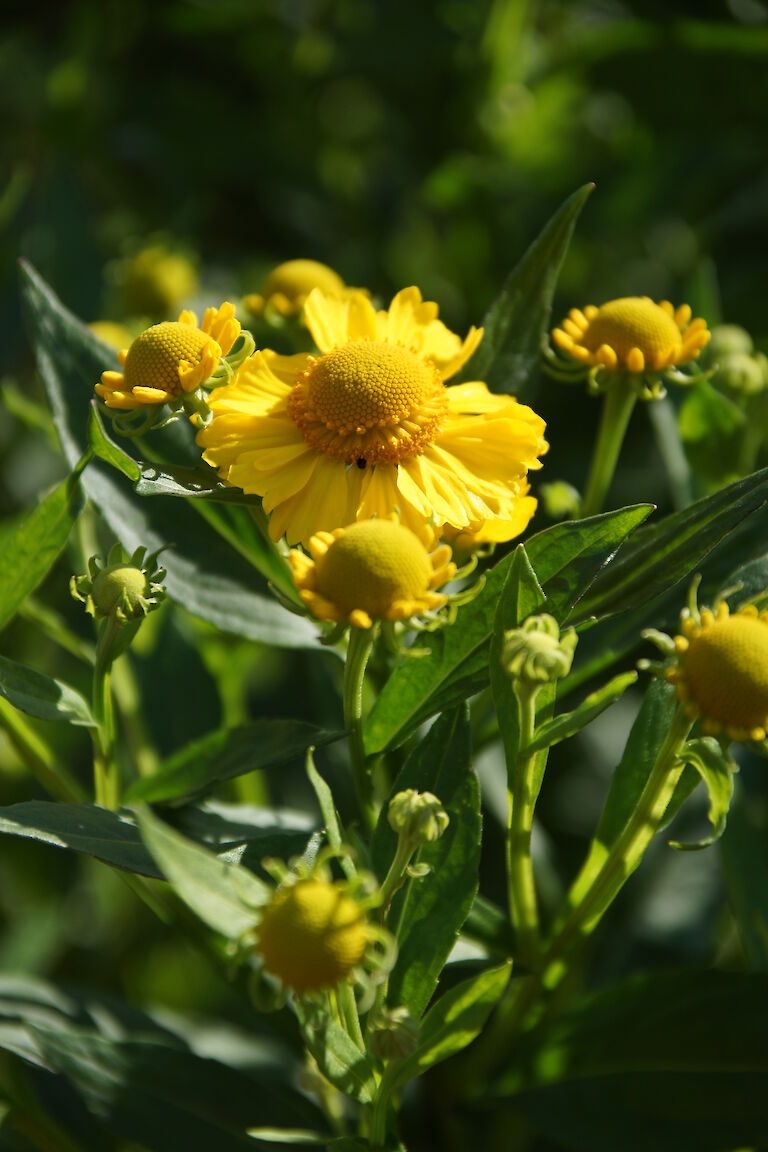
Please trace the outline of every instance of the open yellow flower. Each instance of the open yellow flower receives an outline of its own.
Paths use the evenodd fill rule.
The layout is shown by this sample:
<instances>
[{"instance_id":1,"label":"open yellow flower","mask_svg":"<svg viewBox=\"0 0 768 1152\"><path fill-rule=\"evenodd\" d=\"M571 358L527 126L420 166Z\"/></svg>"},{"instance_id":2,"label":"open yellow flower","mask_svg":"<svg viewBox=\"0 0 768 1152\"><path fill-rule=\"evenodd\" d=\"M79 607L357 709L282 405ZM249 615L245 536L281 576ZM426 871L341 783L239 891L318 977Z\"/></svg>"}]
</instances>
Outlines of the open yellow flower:
<instances>
[{"instance_id":1,"label":"open yellow flower","mask_svg":"<svg viewBox=\"0 0 768 1152\"><path fill-rule=\"evenodd\" d=\"M345 885L315 878L306 878L279 888L263 911L259 925L257 946L267 971L293 990L302 993L335 986L362 963L371 940L363 907L345 890Z\"/></svg>"},{"instance_id":2,"label":"open yellow flower","mask_svg":"<svg viewBox=\"0 0 768 1152\"><path fill-rule=\"evenodd\" d=\"M241 327L234 315L234 306L226 301L218 308L207 308L201 325L192 311L182 311L177 322L161 322L145 330L126 348L117 354L123 371L105 371L95 389L108 407L121 410L133 410L170 403L182 394L193 392L215 373L221 359L229 353L240 335Z\"/></svg>"},{"instance_id":3,"label":"open yellow flower","mask_svg":"<svg viewBox=\"0 0 768 1152\"><path fill-rule=\"evenodd\" d=\"M359 294L343 300L313 290L305 305L305 319L321 354L281 356L267 350L247 358L226 387L217 389L211 400L212 423L197 436L205 458L232 485L262 496L272 538L307 543L313 535L361 520L398 513L402 522L418 532L425 520L467 529L495 519L518 524L520 501L527 491L527 472L540 467L539 457L545 452L544 423L531 409L506 396L493 395L482 381L444 386L469 358L482 338L482 330L471 329L464 342L437 319L437 304L424 302L414 286L397 293L388 310L376 312L368 299Z\"/></svg>"},{"instance_id":4,"label":"open yellow flower","mask_svg":"<svg viewBox=\"0 0 768 1152\"><path fill-rule=\"evenodd\" d=\"M392 519L370 519L330 533L321 532L309 540L310 557L300 550L292 550L288 556L296 585L304 602L317 619L332 621L348 620L354 627L368 629L377 620L403 620L442 606L448 598L435 590L450 580L456 571L448 545L441 545L431 553L413 532Z\"/></svg>"},{"instance_id":5,"label":"open yellow flower","mask_svg":"<svg viewBox=\"0 0 768 1152\"><path fill-rule=\"evenodd\" d=\"M667 300L656 303L648 297L626 297L607 302L598 308L592 305L572 309L560 327L553 329L552 340L557 349L573 362L571 366L549 357L549 365L556 371L577 376L589 374L592 384L600 385L602 377L622 373L640 377L647 386L645 391L653 395L659 394L661 377L665 376L677 383L690 383L692 378L679 371L680 366L694 360L711 337L704 319L692 319L692 309L686 304L676 308Z\"/></svg>"},{"instance_id":6,"label":"open yellow flower","mask_svg":"<svg viewBox=\"0 0 768 1152\"><path fill-rule=\"evenodd\" d=\"M711 733L724 732L734 740L765 740L768 724L768 612L760 612L752 605L744 606L732 615L726 603L721 601L714 611L702 609L700 615L689 614L683 621L681 634L673 638L677 659L666 675L676 686L677 693L691 718L702 718L704 730Z\"/></svg>"},{"instance_id":7,"label":"open yellow flower","mask_svg":"<svg viewBox=\"0 0 768 1152\"><path fill-rule=\"evenodd\" d=\"M252 314L258 316L271 313L283 318L299 315L310 293L316 288L328 295L345 298L360 290L349 288L335 271L325 264L310 259L295 259L277 265L266 277L260 293L253 293L244 298L243 303Z\"/></svg>"}]
</instances>

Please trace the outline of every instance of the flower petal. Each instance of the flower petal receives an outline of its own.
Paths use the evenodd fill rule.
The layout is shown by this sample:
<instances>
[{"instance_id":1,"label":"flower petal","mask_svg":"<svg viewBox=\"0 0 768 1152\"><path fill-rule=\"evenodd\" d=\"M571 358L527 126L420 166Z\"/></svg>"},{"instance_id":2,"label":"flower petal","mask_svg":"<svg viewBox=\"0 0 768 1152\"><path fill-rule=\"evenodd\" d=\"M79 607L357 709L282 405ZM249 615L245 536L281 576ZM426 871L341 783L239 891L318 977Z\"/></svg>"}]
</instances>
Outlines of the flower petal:
<instances>
[{"instance_id":1,"label":"flower petal","mask_svg":"<svg viewBox=\"0 0 768 1152\"><path fill-rule=\"evenodd\" d=\"M304 307L305 321L320 352L329 351L352 340L376 337L376 314L368 298L362 293L354 293L344 298L326 295L317 288L309 294Z\"/></svg>"}]
</instances>

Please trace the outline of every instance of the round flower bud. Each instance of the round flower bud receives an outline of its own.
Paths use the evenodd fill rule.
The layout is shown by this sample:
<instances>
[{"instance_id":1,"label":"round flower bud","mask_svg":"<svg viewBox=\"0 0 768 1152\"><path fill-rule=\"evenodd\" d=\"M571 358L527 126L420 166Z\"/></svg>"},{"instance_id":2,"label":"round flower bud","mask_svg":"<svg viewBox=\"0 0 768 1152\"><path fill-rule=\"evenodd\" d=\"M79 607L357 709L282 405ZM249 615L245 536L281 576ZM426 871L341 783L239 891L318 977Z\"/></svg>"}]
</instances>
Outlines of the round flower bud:
<instances>
[{"instance_id":1,"label":"round flower bud","mask_svg":"<svg viewBox=\"0 0 768 1152\"><path fill-rule=\"evenodd\" d=\"M363 910L346 892L343 885L316 879L305 879L278 889L263 912L258 931L258 947L267 971L297 992L308 992L334 986L346 977L363 960L370 937Z\"/></svg>"},{"instance_id":2,"label":"round flower bud","mask_svg":"<svg viewBox=\"0 0 768 1152\"><path fill-rule=\"evenodd\" d=\"M438 798L431 793L409 789L396 794L388 804L388 821L393 830L401 837L410 841L415 845L436 841L445 831L449 823L449 818Z\"/></svg>"},{"instance_id":3,"label":"round flower bud","mask_svg":"<svg viewBox=\"0 0 768 1152\"><path fill-rule=\"evenodd\" d=\"M540 493L546 514L551 520L560 520L578 517L581 504L581 497L577 489L565 481L559 480L541 486Z\"/></svg>"},{"instance_id":4,"label":"round flower bud","mask_svg":"<svg viewBox=\"0 0 768 1152\"><path fill-rule=\"evenodd\" d=\"M710 342L707 352L707 359L712 362L721 361L723 357L733 354L743 354L750 355L753 350L753 342L749 333L739 325L725 324L717 326L712 329Z\"/></svg>"},{"instance_id":5,"label":"round flower bud","mask_svg":"<svg viewBox=\"0 0 768 1152\"><path fill-rule=\"evenodd\" d=\"M105 564L98 556L89 559L89 574L71 577L70 588L73 596L85 603L87 611L97 620L111 619L120 624L140 619L158 606L164 597L163 580L166 572L157 566L157 554L146 557L146 548L139 548L130 557L119 544L111 549Z\"/></svg>"},{"instance_id":6,"label":"round flower bud","mask_svg":"<svg viewBox=\"0 0 768 1152\"><path fill-rule=\"evenodd\" d=\"M720 385L732 391L750 395L757 393L763 390L768 382L768 363L763 355L752 356L744 352L733 352L720 358L716 381Z\"/></svg>"},{"instance_id":7,"label":"round flower bud","mask_svg":"<svg viewBox=\"0 0 768 1152\"><path fill-rule=\"evenodd\" d=\"M419 1025L406 1008L397 1006L396 1008L383 1011L370 1035L369 1048L373 1055L381 1060L393 1060L406 1058L414 1052L418 1044L419 1036Z\"/></svg>"},{"instance_id":8,"label":"round flower bud","mask_svg":"<svg viewBox=\"0 0 768 1152\"><path fill-rule=\"evenodd\" d=\"M557 621L550 615L544 614L530 617L518 628L506 632L502 657L503 668L510 677L534 687L555 681L569 673L578 637L572 627L561 634Z\"/></svg>"}]
</instances>

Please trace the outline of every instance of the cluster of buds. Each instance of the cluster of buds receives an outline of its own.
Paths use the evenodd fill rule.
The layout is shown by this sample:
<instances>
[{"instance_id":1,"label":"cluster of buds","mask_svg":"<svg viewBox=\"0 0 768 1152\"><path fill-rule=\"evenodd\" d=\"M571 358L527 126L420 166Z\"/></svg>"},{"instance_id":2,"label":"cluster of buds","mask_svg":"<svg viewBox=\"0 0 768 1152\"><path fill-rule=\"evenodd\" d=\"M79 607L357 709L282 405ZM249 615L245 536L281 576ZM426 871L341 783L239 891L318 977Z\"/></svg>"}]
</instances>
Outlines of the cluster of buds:
<instances>
[{"instance_id":1,"label":"cluster of buds","mask_svg":"<svg viewBox=\"0 0 768 1152\"><path fill-rule=\"evenodd\" d=\"M746 330L736 325L722 325L713 329L711 342L707 351L707 361L717 365L716 383L732 393L745 396L754 395L764 390L768 384L768 358L762 352L755 352L752 338Z\"/></svg>"},{"instance_id":2,"label":"cluster of buds","mask_svg":"<svg viewBox=\"0 0 768 1152\"><path fill-rule=\"evenodd\" d=\"M387 815L389 824L402 840L413 846L414 850L425 843L433 842L440 838L449 825L449 817L438 798L432 793L409 789L396 794L389 803Z\"/></svg>"},{"instance_id":3,"label":"cluster of buds","mask_svg":"<svg viewBox=\"0 0 768 1152\"><path fill-rule=\"evenodd\" d=\"M502 664L508 676L519 683L535 690L547 683L551 683L567 675L570 671L578 636L573 628L569 628L561 634L557 621L548 614L530 616L520 627L506 631L502 656Z\"/></svg>"}]
</instances>

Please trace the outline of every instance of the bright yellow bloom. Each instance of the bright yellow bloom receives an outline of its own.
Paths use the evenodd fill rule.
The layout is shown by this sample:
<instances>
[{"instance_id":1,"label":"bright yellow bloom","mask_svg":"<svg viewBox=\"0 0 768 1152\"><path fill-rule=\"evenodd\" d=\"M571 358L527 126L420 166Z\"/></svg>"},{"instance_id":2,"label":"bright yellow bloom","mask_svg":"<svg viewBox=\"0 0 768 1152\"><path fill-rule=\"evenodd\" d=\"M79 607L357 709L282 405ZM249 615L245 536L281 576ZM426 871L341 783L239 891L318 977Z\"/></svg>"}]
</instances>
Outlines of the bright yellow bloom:
<instances>
[{"instance_id":1,"label":"bright yellow bloom","mask_svg":"<svg viewBox=\"0 0 768 1152\"><path fill-rule=\"evenodd\" d=\"M481 381L446 387L444 383L462 367L480 342L482 330L471 329L464 342L437 319L437 304L423 301L417 287L398 292L388 310L377 312L362 294L343 300L313 290L305 305L305 319L321 354L281 356L267 350L246 359L229 385L216 390L211 400L212 423L197 436L205 458L232 485L262 496L272 538L307 543L313 535L361 520L398 514L403 523L418 533L425 521L475 529L488 520L522 522L520 499L527 493L527 471L541 467L538 457L546 451L543 421L530 409L508 397L493 395Z\"/></svg>"},{"instance_id":2,"label":"bright yellow bloom","mask_svg":"<svg viewBox=\"0 0 768 1152\"><path fill-rule=\"evenodd\" d=\"M692 718L702 717L705 731L716 733L723 730L734 740L764 740L768 726L768 615L749 604L731 616L727 604L721 602L714 612L703 608L698 619L692 615L683 621L682 634L675 637L676 665L667 672L667 678L676 685L677 694Z\"/></svg>"},{"instance_id":3,"label":"bright yellow bloom","mask_svg":"<svg viewBox=\"0 0 768 1152\"><path fill-rule=\"evenodd\" d=\"M240 335L241 326L234 316L234 306L226 301L218 308L208 308L199 327L196 315L190 311L182 311L177 322L162 322L145 330L126 348L117 354L124 371L105 371L95 389L109 408L128 410L167 403L183 393L193 392L213 374L221 358L230 351Z\"/></svg>"},{"instance_id":4,"label":"bright yellow bloom","mask_svg":"<svg viewBox=\"0 0 768 1152\"><path fill-rule=\"evenodd\" d=\"M598 308L588 305L584 310L572 309L562 327L553 330L553 340L560 349L581 363L613 369L620 368L639 375L646 369L659 370L694 359L709 340L710 334L703 319L691 320L691 308L684 304L676 310L668 300L657 304L647 297L629 297L611 301Z\"/></svg>"},{"instance_id":5,"label":"bright yellow bloom","mask_svg":"<svg viewBox=\"0 0 768 1152\"><path fill-rule=\"evenodd\" d=\"M283 263L274 268L267 277L260 293L251 294L245 297L243 303L252 314L257 315L272 312L282 317L296 316L301 312L310 293L316 288L328 295L345 299L360 290L348 288L340 276L327 265L309 259L295 259Z\"/></svg>"},{"instance_id":6,"label":"bright yellow bloom","mask_svg":"<svg viewBox=\"0 0 768 1152\"><path fill-rule=\"evenodd\" d=\"M309 540L310 557L298 550L292 550L288 556L296 585L302 598L315 617L321 620L339 621L347 619L356 628L370 628L375 620L402 620L439 607L446 602L446 596L433 591L451 579L457 569L450 561L451 549L444 544L430 554L420 539L409 529L390 519L370 519L330 533L321 532Z\"/></svg>"},{"instance_id":7,"label":"bright yellow bloom","mask_svg":"<svg viewBox=\"0 0 768 1152\"><path fill-rule=\"evenodd\" d=\"M350 974L363 960L371 937L362 908L345 890L344 885L310 878L279 888L263 911L258 931L258 949L263 958L265 969L297 992L309 992L334 986Z\"/></svg>"},{"instance_id":8,"label":"bright yellow bloom","mask_svg":"<svg viewBox=\"0 0 768 1152\"><path fill-rule=\"evenodd\" d=\"M446 525L442 537L455 551L468 553L506 542L522 534L535 513L537 500L527 494L531 486L524 481L520 486L520 493L515 506L515 517L509 520L495 519L485 521L474 529L456 529Z\"/></svg>"}]
</instances>

